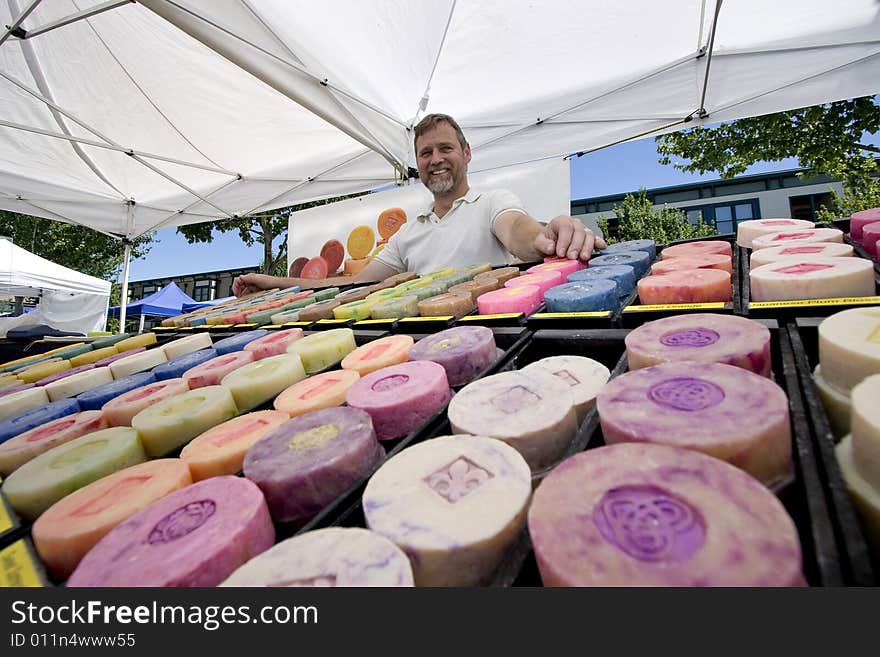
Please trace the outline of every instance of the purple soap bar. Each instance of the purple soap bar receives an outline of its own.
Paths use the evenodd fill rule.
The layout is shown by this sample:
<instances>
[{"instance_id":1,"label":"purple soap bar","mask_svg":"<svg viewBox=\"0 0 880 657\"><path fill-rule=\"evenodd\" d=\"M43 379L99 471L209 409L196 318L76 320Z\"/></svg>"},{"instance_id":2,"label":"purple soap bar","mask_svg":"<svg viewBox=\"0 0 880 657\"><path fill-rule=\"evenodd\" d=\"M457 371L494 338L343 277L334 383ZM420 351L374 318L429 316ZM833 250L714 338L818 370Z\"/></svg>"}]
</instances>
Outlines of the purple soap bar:
<instances>
[{"instance_id":1,"label":"purple soap bar","mask_svg":"<svg viewBox=\"0 0 880 657\"><path fill-rule=\"evenodd\" d=\"M447 329L421 339L409 349L409 356L411 361L432 361L444 366L450 386L460 386L471 382L484 370L496 361L497 354L494 333L488 327L468 326L461 326Z\"/></svg>"},{"instance_id":2,"label":"purple soap bar","mask_svg":"<svg viewBox=\"0 0 880 657\"><path fill-rule=\"evenodd\" d=\"M134 354L144 352L147 347L137 347L139 348L132 349L112 355L97 361L92 364L96 367L100 367L107 366L116 361Z\"/></svg>"},{"instance_id":3,"label":"purple soap bar","mask_svg":"<svg viewBox=\"0 0 880 657\"><path fill-rule=\"evenodd\" d=\"M301 415L278 426L248 449L243 462L243 472L246 478L256 483L265 495L273 519L279 523L306 521L367 474L371 467L385 457L385 450L377 441L370 417L366 412L351 407L338 407L319 410Z\"/></svg>"},{"instance_id":4,"label":"purple soap bar","mask_svg":"<svg viewBox=\"0 0 880 657\"><path fill-rule=\"evenodd\" d=\"M387 440L405 436L419 427L447 404L452 394L444 367L431 361L411 361L374 371L356 382L347 390L346 401L349 406L362 409L371 415L378 440Z\"/></svg>"},{"instance_id":5,"label":"purple soap bar","mask_svg":"<svg viewBox=\"0 0 880 657\"><path fill-rule=\"evenodd\" d=\"M767 327L758 322L737 316L705 313L672 316L645 323L628 334L625 339L629 368L633 370L671 361L689 360L722 363L736 366L766 377L771 377L770 333Z\"/></svg>"},{"instance_id":6,"label":"purple soap bar","mask_svg":"<svg viewBox=\"0 0 880 657\"><path fill-rule=\"evenodd\" d=\"M84 557L67 582L68 587L214 587L244 563L274 545L275 532L264 497L256 485L243 477L220 476L204 480L174 492L142 510L106 534Z\"/></svg>"},{"instance_id":7,"label":"purple soap bar","mask_svg":"<svg viewBox=\"0 0 880 657\"><path fill-rule=\"evenodd\" d=\"M650 442L696 450L726 461L742 469L770 487L790 478L792 469L790 422L787 397L780 387L771 380L740 368L724 364L683 361L672 362L628 372L610 381L598 394L597 407L606 444L625 442Z\"/></svg>"},{"instance_id":8,"label":"purple soap bar","mask_svg":"<svg viewBox=\"0 0 880 657\"><path fill-rule=\"evenodd\" d=\"M778 499L755 479L720 460L693 451L651 444L622 444L586 450L557 465L536 490L528 515L528 529L544 586L632 586L703 587L740 586L804 586L801 549L795 525Z\"/></svg>"}]
</instances>

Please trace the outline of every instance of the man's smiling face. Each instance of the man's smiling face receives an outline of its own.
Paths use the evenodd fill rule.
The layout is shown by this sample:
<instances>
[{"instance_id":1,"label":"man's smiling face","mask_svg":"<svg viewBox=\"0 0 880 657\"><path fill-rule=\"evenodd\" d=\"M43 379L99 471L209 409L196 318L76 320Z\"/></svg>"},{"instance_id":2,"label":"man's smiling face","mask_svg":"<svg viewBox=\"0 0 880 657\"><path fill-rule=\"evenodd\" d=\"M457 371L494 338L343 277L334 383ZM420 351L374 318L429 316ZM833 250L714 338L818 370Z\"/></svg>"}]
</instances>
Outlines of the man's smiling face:
<instances>
[{"instance_id":1,"label":"man's smiling face","mask_svg":"<svg viewBox=\"0 0 880 657\"><path fill-rule=\"evenodd\" d=\"M471 153L469 145L463 148L459 142L455 131L452 126L445 122L438 122L436 126L419 137L417 143L417 161L420 180L433 194L443 194L459 189L466 177L467 165L471 158Z\"/></svg>"}]
</instances>

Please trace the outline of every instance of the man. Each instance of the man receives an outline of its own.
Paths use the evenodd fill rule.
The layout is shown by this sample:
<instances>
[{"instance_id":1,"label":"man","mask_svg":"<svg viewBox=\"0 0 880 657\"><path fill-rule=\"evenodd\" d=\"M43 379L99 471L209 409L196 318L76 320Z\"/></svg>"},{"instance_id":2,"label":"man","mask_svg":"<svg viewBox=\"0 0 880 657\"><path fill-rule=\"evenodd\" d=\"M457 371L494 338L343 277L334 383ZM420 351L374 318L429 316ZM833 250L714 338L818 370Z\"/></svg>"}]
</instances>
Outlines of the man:
<instances>
[{"instance_id":1,"label":"man","mask_svg":"<svg viewBox=\"0 0 880 657\"><path fill-rule=\"evenodd\" d=\"M526 262L552 257L589 260L594 247L605 248L604 240L598 238L581 222L569 216L557 216L545 226L527 214L518 198L507 190L471 190L467 178L467 166L471 159L471 150L457 122L449 115L431 114L423 118L415 128L414 144L420 180L433 195L433 204L415 219L407 222L389 241L385 248L357 275L316 280L248 274L237 277L233 283L233 293L239 296L263 289L294 286L313 287L377 281L404 271L425 273L449 266L474 264L484 262L500 265L510 263L510 254Z\"/></svg>"}]
</instances>

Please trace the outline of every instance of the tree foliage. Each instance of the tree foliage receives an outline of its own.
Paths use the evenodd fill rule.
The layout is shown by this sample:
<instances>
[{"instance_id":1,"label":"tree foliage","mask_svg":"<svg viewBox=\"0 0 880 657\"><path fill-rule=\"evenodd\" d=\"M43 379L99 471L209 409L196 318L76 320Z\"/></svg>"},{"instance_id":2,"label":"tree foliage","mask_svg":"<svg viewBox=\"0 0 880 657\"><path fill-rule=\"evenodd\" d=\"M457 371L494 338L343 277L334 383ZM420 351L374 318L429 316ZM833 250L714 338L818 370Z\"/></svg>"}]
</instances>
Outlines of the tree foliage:
<instances>
[{"instance_id":1,"label":"tree foliage","mask_svg":"<svg viewBox=\"0 0 880 657\"><path fill-rule=\"evenodd\" d=\"M715 234L715 227L701 221L694 225L689 222L685 211L675 208L671 208L665 205L661 208L654 207L648 197L645 189L640 189L638 195L627 194L623 202L615 207L614 211L618 221L616 235L612 235L606 217L598 218L598 224L609 243L639 239L652 239L659 244L666 244L672 241L707 236Z\"/></svg>"}]
</instances>

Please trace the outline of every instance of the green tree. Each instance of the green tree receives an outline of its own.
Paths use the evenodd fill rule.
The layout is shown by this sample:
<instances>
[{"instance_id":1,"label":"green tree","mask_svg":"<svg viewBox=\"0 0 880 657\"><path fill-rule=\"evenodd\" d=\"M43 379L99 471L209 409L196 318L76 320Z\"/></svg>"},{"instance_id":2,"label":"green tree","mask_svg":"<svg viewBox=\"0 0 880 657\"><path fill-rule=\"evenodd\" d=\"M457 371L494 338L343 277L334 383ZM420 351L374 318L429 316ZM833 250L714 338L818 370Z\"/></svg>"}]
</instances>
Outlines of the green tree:
<instances>
[{"instance_id":1,"label":"green tree","mask_svg":"<svg viewBox=\"0 0 880 657\"><path fill-rule=\"evenodd\" d=\"M623 202L616 206L614 210L618 223L616 231L610 230L607 217L601 217L596 221L609 243L639 239L652 239L659 244L666 244L672 241L713 235L716 231L711 225L701 221L694 225L689 222L685 211L675 208L671 208L665 205L661 208L655 208L649 200L645 189L640 189L638 195L627 194Z\"/></svg>"}]
</instances>

